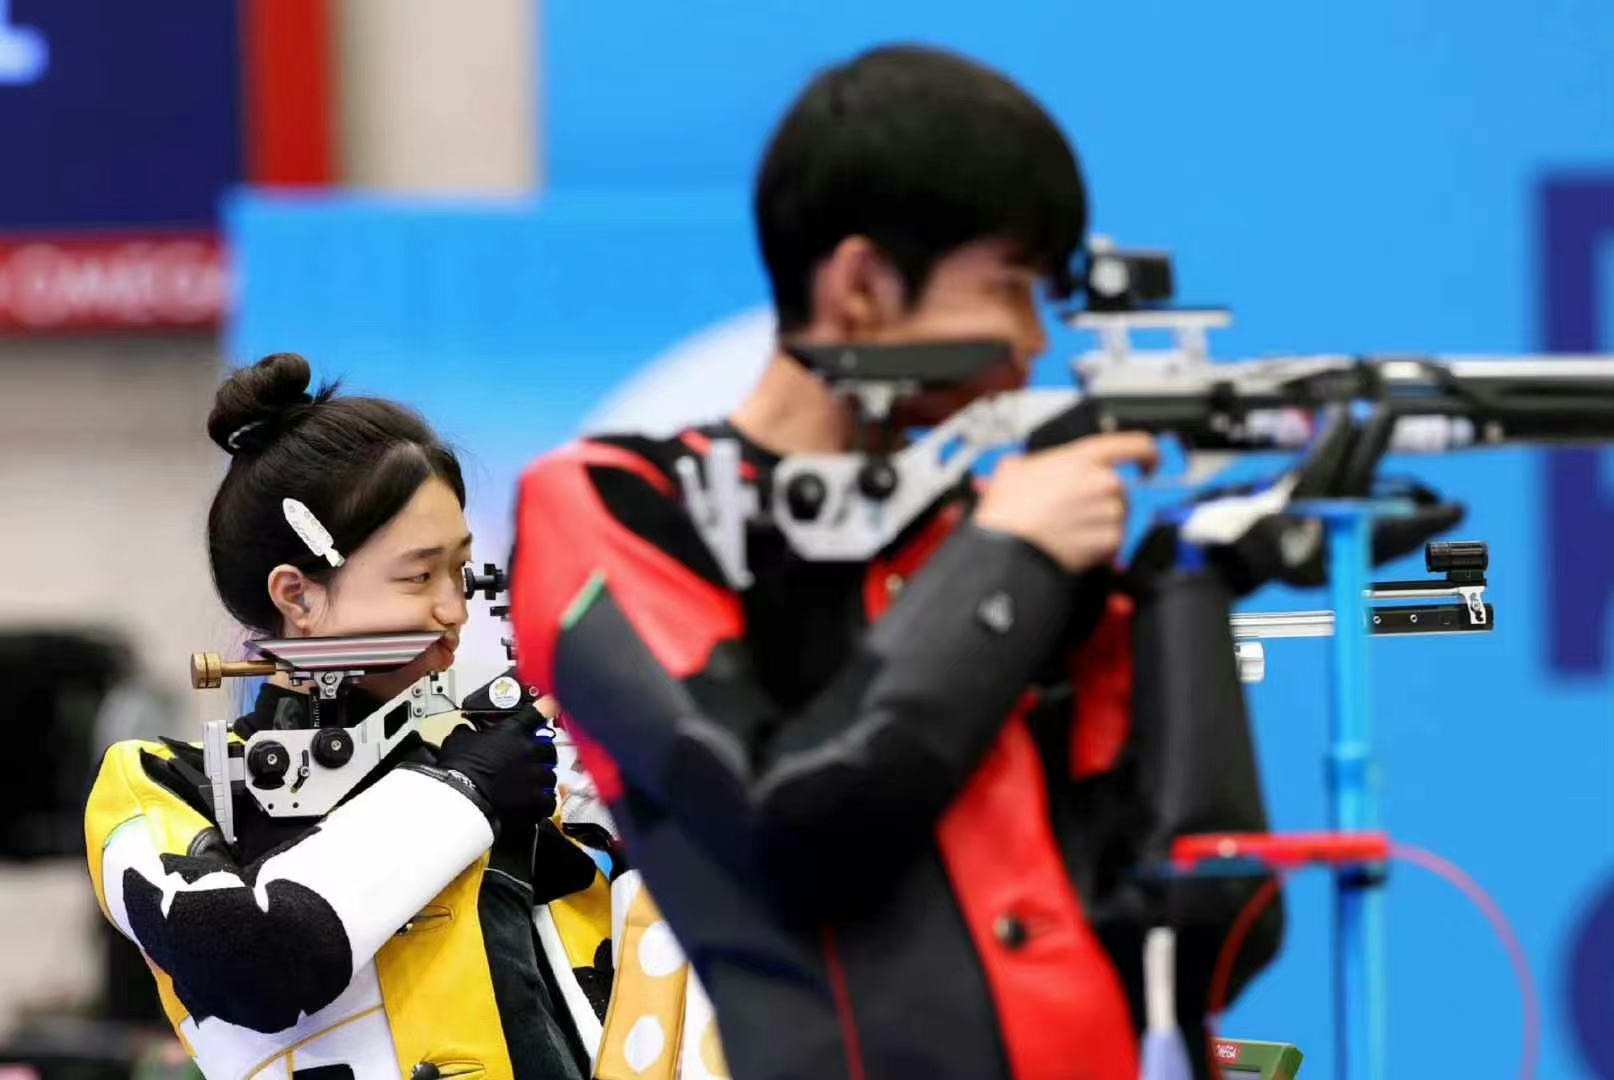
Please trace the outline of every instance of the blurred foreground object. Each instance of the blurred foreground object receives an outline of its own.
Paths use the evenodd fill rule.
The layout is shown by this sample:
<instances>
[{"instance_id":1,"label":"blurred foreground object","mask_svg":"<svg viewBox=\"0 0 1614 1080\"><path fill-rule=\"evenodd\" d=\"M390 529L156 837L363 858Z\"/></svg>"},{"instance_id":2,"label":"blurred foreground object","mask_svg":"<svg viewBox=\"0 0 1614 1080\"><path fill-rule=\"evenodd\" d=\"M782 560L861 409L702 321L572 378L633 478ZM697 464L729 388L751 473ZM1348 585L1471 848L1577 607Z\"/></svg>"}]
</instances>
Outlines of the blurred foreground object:
<instances>
[{"instance_id":1,"label":"blurred foreground object","mask_svg":"<svg viewBox=\"0 0 1614 1080\"><path fill-rule=\"evenodd\" d=\"M157 1000L139 951L103 926L83 872L82 802L104 746L118 738L155 736L165 730L171 705L138 671L129 644L112 634L14 630L0 635L0 677L28 711L28 723L12 724L10 747L23 766L0 791L0 954L7 958L0 968L0 1068L25 1066L42 1080L92 1080L127 1077L133 1059L160 1030Z\"/></svg>"}]
</instances>

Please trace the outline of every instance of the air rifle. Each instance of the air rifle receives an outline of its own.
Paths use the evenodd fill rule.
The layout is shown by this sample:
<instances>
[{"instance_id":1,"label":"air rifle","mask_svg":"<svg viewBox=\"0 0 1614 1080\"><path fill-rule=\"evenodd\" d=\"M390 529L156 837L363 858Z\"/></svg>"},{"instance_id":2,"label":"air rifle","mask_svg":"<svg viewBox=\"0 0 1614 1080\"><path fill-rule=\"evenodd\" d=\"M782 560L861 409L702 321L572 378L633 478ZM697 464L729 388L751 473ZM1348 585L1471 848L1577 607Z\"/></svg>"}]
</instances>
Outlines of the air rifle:
<instances>
[{"instance_id":1,"label":"air rifle","mask_svg":"<svg viewBox=\"0 0 1614 1080\"><path fill-rule=\"evenodd\" d=\"M765 490L742 477L738 443L716 438L701 463L688 456L677 462L687 510L732 586L744 590L752 582L745 550L747 524L759 520L775 526L798 555L811 561L863 561L876 555L988 454L1005 449L1043 449L1099 432L1145 431L1177 442L1189 456L1188 484L1201 483L1242 453L1303 452L1327 424L1348 423L1354 429L1327 492L1294 491L1292 501L1368 497L1384 453L1438 453L1472 448L1614 442L1614 357L1542 356L1483 357L1314 355L1223 361L1211 358L1207 335L1232 321L1226 309L1169 307L1174 282L1168 254L1121 251L1096 243L1085 273L1086 308L1066 317L1071 326L1097 335L1097 346L1072 361L1072 387L1020 389L983 397L894 450L863 448L841 453L791 455L777 465ZM895 435L905 401L969 384L1012 357L1006 341L980 340L891 345L786 343L786 351L849 403L863 431ZM1369 628L1376 632L1427 633L1491 628L1484 612L1463 595L1431 624L1397 613ZM1331 633L1329 612L1288 614L1284 625L1246 615L1245 639ZM1151 351L1134 347L1133 334L1167 331L1172 345ZM1245 678L1259 679L1258 649L1246 649Z\"/></svg>"},{"instance_id":2,"label":"air rifle","mask_svg":"<svg viewBox=\"0 0 1614 1080\"><path fill-rule=\"evenodd\" d=\"M1190 456L1189 482L1202 481L1239 453L1299 452L1310 445L1327 418L1348 410L1358 431L1336 498L1368 495L1378 461L1386 453L1434 453L1471 448L1614 442L1614 357L1534 356L1497 357L1315 355L1216 362L1210 357L1207 332L1231 324L1227 310L1165 307L1172 285L1166 254L1124 253L1100 250L1089 264L1086 309L1067 318L1072 327L1097 334L1099 345L1071 363L1074 387L1011 390L976 401L898 450L791 456L776 467L767 506L739 482L737 448L726 448L708 464L708 479L688 496L689 507L736 586L748 583L740 543L747 518L761 514L808 560L864 560L876 554L988 453L1006 448L1042 449L1094 433L1139 430L1175 440ZM790 354L851 404L864 431L891 426L908 398L968 384L1011 358L1006 342L984 340L892 345L785 345ZM1138 349L1133 333L1166 331L1174 341L1165 349Z\"/></svg>"},{"instance_id":3,"label":"air rifle","mask_svg":"<svg viewBox=\"0 0 1614 1080\"><path fill-rule=\"evenodd\" d=\"M533 704L537 695L516 680L512 669L457 702L453 670L425 675L379 707L369 698L349 696L362 679L396 671L421 659L444 635L434 631L251 641L249 658L229 661L214 653L191 654L190 679L196 689L216 689L228 678L279 676L307 693L306 699L288 700L273 726L232 741L229 723L214 720L204 725L203 752L208 795L224 840L235 842L233 791L244 791L271 817L318 817L330 811L429 718L454 711L480 727L494 723ZM469 600L480 593L491 601L509 588L506 573L490 563L479 573L469 566L463 571L465 597ZM354 716L350 705L362 701L365 712ZM494 617L506 616L508 607L494 607Z\"/></svg>"}]
</instances>

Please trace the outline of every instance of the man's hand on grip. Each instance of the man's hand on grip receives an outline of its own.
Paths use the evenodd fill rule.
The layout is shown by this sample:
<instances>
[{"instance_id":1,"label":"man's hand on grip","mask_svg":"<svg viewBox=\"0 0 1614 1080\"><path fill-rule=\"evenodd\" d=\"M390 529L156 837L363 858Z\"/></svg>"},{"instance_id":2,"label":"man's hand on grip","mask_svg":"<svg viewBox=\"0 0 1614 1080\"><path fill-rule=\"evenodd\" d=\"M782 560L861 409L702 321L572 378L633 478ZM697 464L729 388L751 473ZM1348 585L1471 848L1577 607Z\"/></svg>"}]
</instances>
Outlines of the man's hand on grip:
<instances>
[{"instance_id":1,"label":"man's hand on grip","mask_svg":"<svg viewBox=\"0 0 1614 1080\"><path fill-rule=\"evenodd\" d=\"M1158 464L1158 448L1152 436L1136 432L1089 436L1061 446L1004 461L995 472L973 517L979 527L1017 536L1042 550L1073 574L1110 563L1117 556L1125 538L1129 501L1120 469L1128 464L1151 470Z\"/></svg>"}]
</instances>

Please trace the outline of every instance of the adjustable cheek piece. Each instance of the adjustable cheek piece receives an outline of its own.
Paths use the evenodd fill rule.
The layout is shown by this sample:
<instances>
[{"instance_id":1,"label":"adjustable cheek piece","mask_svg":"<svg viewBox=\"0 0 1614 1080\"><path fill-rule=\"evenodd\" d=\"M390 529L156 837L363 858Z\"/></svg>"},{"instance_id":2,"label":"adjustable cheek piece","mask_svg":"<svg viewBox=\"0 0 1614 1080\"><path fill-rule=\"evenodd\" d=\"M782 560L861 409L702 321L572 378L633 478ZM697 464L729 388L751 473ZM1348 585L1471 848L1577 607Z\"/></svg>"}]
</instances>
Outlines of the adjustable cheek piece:
<instances>
[{"instance_id":1,"label":"adjustable cheek piece","mask_svg":"<svg viewBox=\"0 0 1614 1080\"><path fill-rule=\"evenodd\" d=\"M687 510L732 588L744 590L753 582L747 563L747 525L760 521L777 528L795 552L808 561L860 561L872 558L967 476L983 457L1001 449L1064 441L1100 430L1096 412L1078 407L1080 396L1069 389L1033 388L979 398L898 450L855 446L847 453L791 455L776 465L766 489L743 479L738 445L733 439L714 439L704 456L680 456L676 466ZM967 385L1014 360L1010 344L1001 340L979 339L899 344L854 343L819 345L786 342L786 352L852 408L860 431L893 427L899 404L922 395ZM1173 289L1170 259L1162 253L1119 253L1097 240L1052 286L1061 299L1084 293L1089 310L1110 310L1169 298Z\"/></svg>"},{"instance_id":2,"label":"adjustable cheek piece","mask_svg":"<svg viewBox=\"0 0 1614 1080\"><path fill-rule=\"evenodd\" d=\"M393 671L417 661L443 637L441 632L266 640L251 643L257 658L226 662L213 652L191 655L191 682L196 689L217 689L225 678L285 675L295 686L308 687L306 701L283 701L272 728L255 732L242 741L231 741L229 723L208 721L203 732L204 766L216 822L227 843L235 840L232 791L244 789L268 816L278 818L317 817L329 812L429 717L457 709L452 671L427 675L387 702L355 721L348 716L349 692L356 680Z\"/></svg>"}]
</instances>

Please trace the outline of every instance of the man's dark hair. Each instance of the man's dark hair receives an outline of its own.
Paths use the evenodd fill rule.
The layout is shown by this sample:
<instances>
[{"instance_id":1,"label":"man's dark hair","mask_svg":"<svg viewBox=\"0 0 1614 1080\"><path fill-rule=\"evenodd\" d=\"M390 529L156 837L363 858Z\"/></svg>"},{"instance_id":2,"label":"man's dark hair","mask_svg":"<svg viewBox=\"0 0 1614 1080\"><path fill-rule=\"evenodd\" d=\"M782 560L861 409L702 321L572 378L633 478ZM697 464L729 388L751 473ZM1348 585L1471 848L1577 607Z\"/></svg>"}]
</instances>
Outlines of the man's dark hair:
<instances>
[{"instance_id":1,"label":"man's dark hair","mask_svg":"<svg viewBox=\"0 0 1614 1080\"><path fill-rule=\"evenodd\" d=\"M286 521L282 500L292 497L307 506L329 532L337 551L349 556L404 508L426 481L434 477L447 483L463 508L466 492L458 459L417 413L397 403L374 398L337 396L337 385L329 384L310 395L311 370L306 359L282 352L235 371L218 390L206 429L216 443L232 455L232 463L212 503L207 524L208 549L215 586L224 605L246 628L277 637L282 619L267 590L268 573L281 563L296 566L312 579L323 583L335 573L324 558L315 555Z\"/></svg>"},{"instance_id":2,"label":"man's dark hair","mask_svg":"<svg viewBox=\"0 0 1614 1080\"><path fill-rule=\"evenodd\" d=\"M1053 120L1032 97L998 73L965 58L930 48L904 46L875 49L818 75L797 100L772 137L756 182L754 208L762 255L771 280L781 333L801 329L811 318L811 283L816 268L846 236L862 235L873 241L901 274L911 301L917 299L938 260L970 242L997 238L1013 244L1017 260L1049 277L1057 293L1070 291L1070 264L1085 235L1087 214L1084 186L1075 153Z\"/></svg>"}]
</instances>

